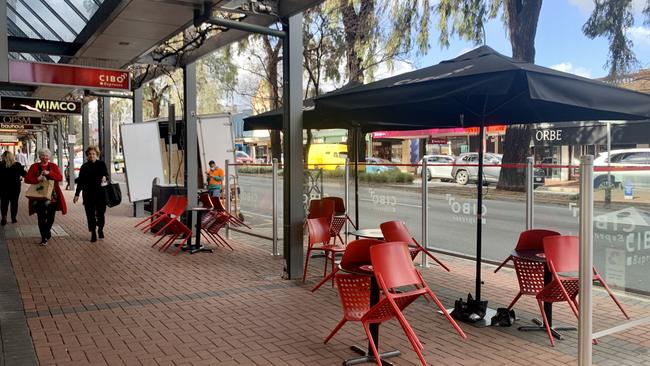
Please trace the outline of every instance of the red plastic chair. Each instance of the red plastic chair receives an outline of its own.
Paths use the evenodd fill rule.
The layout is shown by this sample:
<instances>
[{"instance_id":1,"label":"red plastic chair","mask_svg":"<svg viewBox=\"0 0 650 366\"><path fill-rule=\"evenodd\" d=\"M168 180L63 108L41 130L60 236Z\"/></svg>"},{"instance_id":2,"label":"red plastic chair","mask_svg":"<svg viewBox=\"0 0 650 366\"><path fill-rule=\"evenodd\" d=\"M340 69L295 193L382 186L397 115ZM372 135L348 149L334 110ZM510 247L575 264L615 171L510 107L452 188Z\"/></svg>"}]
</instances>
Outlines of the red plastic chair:
<instances>
[{"instance_id":1,"label":"red plastic chair","mask_svg":"<svg viewBox=\"0 0 650 366\"><path fill-rule=\"evenodd\" d=\"M340 233L345 223L349 221L352 226L356 231L357 227L348 215L343 198L337 197L324 197L323 200L328 201L332 201L334 204L334 217L333 217L330 229L331 235L334 239L335 243L337 237L343 244L344 241Z\"/></svg>"},{"instance_id":2,"label":"red plastic chair","mask_svg":"<svg viewBox=\"0 0 650 366\"><path fill-rule=\"evenodd\" d=\"M149 221L155 220L161 217L169 214L180 196L176 195L171 195L168 199L166 203L158 210L151 215L142 220L133 226L137 227L146 222Z\"/></svg>"},{"instance_id":3,"label":"red plastic chair","mask_svg":"<svg viewBox=\"0 0 650 366\"><path fill-rule=\"evenodd\" d=\"M560 276L563 273L579 273L579 238L575 236L552 236L544 239L544 250L549 270L552 273L553 279L536 297L542 314L551 345L554 346L554 342L543 307L543 302L567 302L577 319L579 317L578 306L576 299L579 292L579 277ZM593 280L600 282L626 318L630 318L609 287L593 267Z\"/></svg>"},{"instance_id":4,"label":"red plastic chair","mask_svg":"<svg viewBox=\"0 0 650 366\"><path fill-rule=\"evenodd\" d=\"M234 226L243 226L249 229L253 229L237 217L228 212L220 198L214 197L210 197L212 203L215 211L228 216L228 223Z\"/></svg>"},{"instance_id":5,"label":"red plastic chair","mask_svg":"<svg viewBox=\"0 0 650 366\"><path fill-rule=\"evenodd\" d=\"M389 242L405 242L409 244L409 249L412 260L420 253L427 255L447 271L451 270L430 252L420 245L410 233L403 222L399 221L388 221L379 225L385 240Z\"/></svg>"},{"instance_id":6,"label":"red plastic chair","mask_svg":"<svg viewBox=\"0 0 650 366\"><path fill-rule=\"evenodd\" d=\"M508 307L508 309L512 309L517 301L519 300L522 295L530 295L535 296L544 289L544 284L545 264L542 262L537 262L514 257L512 258L519 285L519 291Z\"/></svg>"},{"instance_id":7,"label":"red plastic chair","mask_svg":"<svg viewBox=\"0 0 650 366\"><path fill-rule=\"evenodd\" d=\"M335 267L335 257L337 253L341 253L345 251L345 248L337 245L329 244L330 238L330 223L331 217L317 217L319 218L307 219L307 224L309 233L308 238L308 245L303 274L303 283L305 282L307 274L308 265L312 251L323 251L325 254L324 278L327 273L328 260L331 263L333 271Z\"/></svg>"},{"instance_id":8,"label":"red plastic chair","mask_svg":"<svg viewBox=\"0 0 650 366\"><path fill-rule=\"evenodd\" d=\"M330 200L320 199L312 199L309 204L307 219L312 219L317 218L324 217L328 218L328 226L330 225L335 211L335 206L334 202Z\"/></svg>"},{"instance_id":9,"label":"red plastic chair","mask_svg":"<svg viewBox=\"0 0 650 366\"><path fill-rule=\"evenodd\" d=\"M377 282L385 296L365 314L361 320L367 335L376 360L379 360L379 353L370 333L369 324L383 322L395 317L399 322L423 365L427 365L422 352L424 348L401 311L421 296L429 296L435 303L462 338L467 337L423 279L422 275L415 269L409 252L408 243L404 242L390 242L375 245L370 248L371 260ZM381 360L377 363L381 366ZM410 291L408 287L414 288Z\"/></svg>"},{"instance_id":10,"label":"red plastic chair","mask_svg":"<svg viewBox=\"0 0 650 366\"><path fill-rule=\"evenodd\" d=\"M213 204L212 198L208 192L204 192L200 194L199 195L199 200L202 206L206 208L215 209L214 202Z\"/></svg>"},{"instance_id":11,"label":"red plastic chair","mask_svg":"<svg viewBox=\"0 0 650 366\"><path fill-rule=\"evenodd\" d=\"M233 247L229 243L226 238L222 237L219 232L222 228L226 226L229 221L229 216L221 213L217 213L215 214L211 214L206 224L202 224L202 234L210 241L215 244L223 247L227 247L234 251Z\"/></svg>"},{"instance_id":12,"label":"red plastic chair","mask_svg":"<svg viewBox=\"0 0 650 366\"><path fill-rule=\"evenodd\" d=\"M179 220L176 219L171 222L167 230L164 235L169 235L172 237L166 241L164 245L160 249L160 251L166 251L178 238L182 236L183 240L177 244L177 248L173 255L176 256L181 250L183 246L192 236L192 232L190 228L189 228Z\"/></svg>"},{"instance_id":13,"label":"red plastic chair","mask_svg":"<svg viewBox=\"0 0 650 366\"><path fill-rule=\"evenodd\" d=\"M337 273L340 267L346 268L354 265L357 266L361 264L370 264L370 247L374 245L384 243L383 241L374 239L360 239L349 242L346 247L340 262L339 266L335 266L332 272L311 289L311 292L314 292L329 280L333 279Z\"/></svg>"},{"instance_id":14,"label":"red plastic chair","mask_svg":"<svg viewBox=\"0 0 650 366\"><path fill-rule=\"evenodd\" d=\"M174 206L167 215L162 216L156 220L153 221L142 229L144 233L145 232L156 225L162 222L163 226L156 233L155 235L159 235L162 233L164 233L168 226L170 226L173 221L177 221L180 217L185 211L187 207L187 196L179 196L176 201Z\"/></svg>"},{"instance_id":15,"label":"red plastic chair","mask_svg":"<svg viewBox=\"0 0 650 366\"><path fill-rule=\"evenodd\" d=\"M543 251L543 238L550 236L557 236L561 234L555 231L540 229L532 229L530 230L524 231L521 233L515 248L515 250L536 250ZM498 272L507 262L515 258L510 254L494 271L494 273Z\"/></svg>"}]
</instances>

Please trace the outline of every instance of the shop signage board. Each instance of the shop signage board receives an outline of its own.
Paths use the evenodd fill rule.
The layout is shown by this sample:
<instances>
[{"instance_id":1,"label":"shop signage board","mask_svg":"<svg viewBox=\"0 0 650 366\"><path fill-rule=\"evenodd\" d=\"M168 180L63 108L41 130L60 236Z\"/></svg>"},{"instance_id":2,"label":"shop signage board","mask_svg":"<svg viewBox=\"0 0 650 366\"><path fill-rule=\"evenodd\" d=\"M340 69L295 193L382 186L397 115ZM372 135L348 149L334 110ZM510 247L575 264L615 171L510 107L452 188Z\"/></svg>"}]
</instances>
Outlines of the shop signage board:
<instances>
[{"instance_id":1,"label":"shop signage board","mask_svg":"<svg viewBox=\"0 0 650 366\"><path fill-rule=\"evenodd\" d=\"M57 64L30 62L26 61L10 60L9 71L9 81L15 83L35 85L68 86L66 87L80 87L86 89L109 89L126 91L130 91L130 73L125 70L85 67L81 66Z\"/></svg>"},{"instance_id":2,"label":"shop signage board","mask_svg":"<svg viewBox=\"0 0 650 366\"><path fill-rule=\"evenodd\" d=\"M428 144L439 144L444 145L448 144L448 139L446 138L434 137L430 137L428 140Z\"/></svg>"},{"instance_id":3,"label":"shop signage board","mask_svg":"<svg viewBox=\"0 0 650 366\"><path fill-rule=\"evenodd\" d=\"M8 97L2 96L0 99L0 109L2 110L24 112L34 112L50 114L81 114L81 102L45 99L39 98L15 97Z\"/></svg>"},{"instance_id":4,"label":"shop signage board","mask_svg":"<svg viewBox=\"0 0 650 366\"><path fill-rule=\"evenodd\" d=\"M30 125L41 124L41 117L18 116L14 115L10 116L8 115L4 115L0 117L0 123L5 124L13 124Z\"/></svg>"}]
</instances>

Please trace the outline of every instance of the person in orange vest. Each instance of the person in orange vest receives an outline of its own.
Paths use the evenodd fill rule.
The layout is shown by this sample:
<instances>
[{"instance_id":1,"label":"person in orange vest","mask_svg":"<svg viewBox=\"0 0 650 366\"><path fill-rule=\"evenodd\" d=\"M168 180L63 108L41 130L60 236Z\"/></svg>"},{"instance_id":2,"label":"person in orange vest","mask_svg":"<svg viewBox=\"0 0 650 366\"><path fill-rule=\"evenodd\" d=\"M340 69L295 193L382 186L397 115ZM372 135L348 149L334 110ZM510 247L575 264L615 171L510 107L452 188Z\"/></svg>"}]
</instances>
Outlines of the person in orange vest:
<instances>
[{"instance_id":1,"label":"person in orange vest","mask_svg":"<svg viewBox=\"0 0 650 366\"><path fill-rule=\"evenodd\" d=\"M211 196L216 197L221 197L222 186L224 178L224 171L216 165L215 161L210 160L209 165L210 169L206 172L207 178L207 182L208 190Z\"/></svg>"}]
</instances>

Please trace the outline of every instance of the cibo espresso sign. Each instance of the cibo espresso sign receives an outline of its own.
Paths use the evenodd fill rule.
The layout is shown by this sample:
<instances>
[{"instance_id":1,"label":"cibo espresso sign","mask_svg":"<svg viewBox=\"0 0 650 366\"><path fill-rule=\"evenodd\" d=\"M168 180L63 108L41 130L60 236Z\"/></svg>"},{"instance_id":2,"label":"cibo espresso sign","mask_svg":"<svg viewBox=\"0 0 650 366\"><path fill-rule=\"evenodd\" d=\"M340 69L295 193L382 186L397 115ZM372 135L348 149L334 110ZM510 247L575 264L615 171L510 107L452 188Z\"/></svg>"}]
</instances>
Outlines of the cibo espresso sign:
<instances>
[{"instance_id":1,"label":"cibo espresso sign","mask_svg":"<svg viewBox=\"0 0 650 366\"><path fill-rule=\"evenodd\" d=\"M123 70L83 67L71 65L53 64L11 60L9 70L9 77L11 82L26 84L80 87L88 89L103 89L130 90L130 72Z\"/></svg>"},{"instance_id":2,"label":"cibo espresso sign","mask_svg":"<svg viewBox=\"0 0 650 366\"><path fill-rule=\"evenodd\" d=\"M10 111L33 112L52 114L81 114L81 102L44 99L37 98L15 97L4 97L0 97L0 109Z\"/></svg>"}]
</instances>

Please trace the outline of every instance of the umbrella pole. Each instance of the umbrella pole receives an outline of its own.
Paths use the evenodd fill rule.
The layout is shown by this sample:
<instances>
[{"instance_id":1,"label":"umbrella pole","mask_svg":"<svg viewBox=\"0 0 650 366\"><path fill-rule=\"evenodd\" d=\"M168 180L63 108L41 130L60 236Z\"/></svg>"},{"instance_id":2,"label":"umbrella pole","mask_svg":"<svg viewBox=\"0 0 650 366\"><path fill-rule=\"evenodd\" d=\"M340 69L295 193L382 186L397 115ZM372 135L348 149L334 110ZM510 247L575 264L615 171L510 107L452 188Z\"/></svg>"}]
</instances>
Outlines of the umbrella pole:
<instances>
[{"instance_id":1,"label":"umbrella pole","mask_svg":"<svg viewBox=\"0 0 650 366\"><path fill-rule=\"evenodd\" d=\"M358 191L359 183L358 179L359 171L358 167L359 163L359 143L360 137L359 139L360 132L358 128L354 128L354 143L355 165L354 183L355 185L354 189L355 195L355 224L357 228L360 228L359 223L359 210L360 212L359 203L359 189Z\"/></svg>"},{"instance_id":2,"label":"umbrella pole","mask_svg":"<svg viewBox=\"0 0 650 366\"><path fill-rule=\"evenodd\" d=\"M483 115L481 121L479 133L478 174L478 180L477 185L478 189L477 196L477 213L476 220L477 218L476 245L476 271L475 294L477 302L481 300L481 286L482 282L481 277L482 251L482 209L483 197L482 193L483 181L483 173L484 141L484 125L485 119Z\"/></svg>"}]
</instances>

